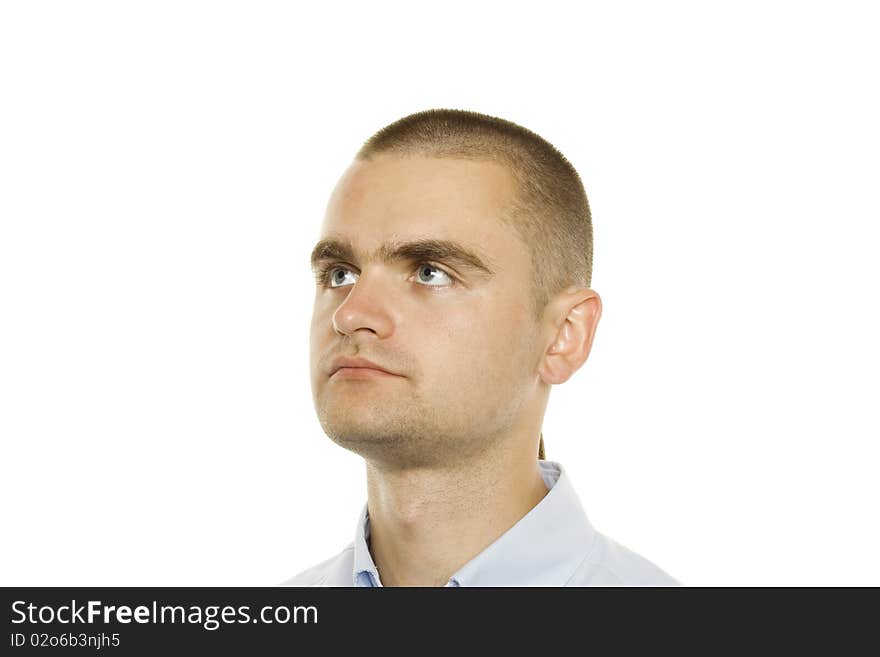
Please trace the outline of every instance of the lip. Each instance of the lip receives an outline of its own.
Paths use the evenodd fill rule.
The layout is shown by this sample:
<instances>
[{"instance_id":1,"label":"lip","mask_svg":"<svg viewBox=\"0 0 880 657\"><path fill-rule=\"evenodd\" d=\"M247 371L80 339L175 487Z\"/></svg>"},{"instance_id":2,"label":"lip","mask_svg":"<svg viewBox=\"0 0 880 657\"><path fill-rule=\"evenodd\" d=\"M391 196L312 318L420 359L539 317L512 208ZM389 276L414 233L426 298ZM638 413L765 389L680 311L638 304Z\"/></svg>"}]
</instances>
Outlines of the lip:
<instances>
[{"instance_id":1,"label":"lip","mask_svg":"<svg viewBox=\"0 0 880 657\"><path fill-rule=\"evenodd\" d=\"M340 375L357 377L381 375L398 376L394 373L387 370L369 360L362 358L341 357L334 360L332 364L330 376Z\"/></svg>"},{"instance_id":2,"label":"lip","mask_svg":"<svg viewBox=\"0 0 880 657\"><path fill-rule=\"evenodd\" d=\"M382 370L371 368L362 368L342 367L335 371L330 377L334 379L362 379L399 377Z\"/></svg>"}]
</instances>

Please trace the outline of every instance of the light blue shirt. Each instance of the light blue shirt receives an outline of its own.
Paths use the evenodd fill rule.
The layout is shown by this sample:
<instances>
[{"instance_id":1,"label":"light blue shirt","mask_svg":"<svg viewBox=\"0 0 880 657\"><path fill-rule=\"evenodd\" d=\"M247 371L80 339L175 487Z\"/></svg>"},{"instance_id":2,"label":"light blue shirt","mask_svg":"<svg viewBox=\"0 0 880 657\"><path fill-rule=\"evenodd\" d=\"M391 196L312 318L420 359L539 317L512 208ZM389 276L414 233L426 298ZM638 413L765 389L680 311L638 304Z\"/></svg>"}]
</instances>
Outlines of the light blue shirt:
<instances>
[{"instance_id":1,"label":"light blue shirt","mask_svg":"<svg viewBox=\"0 0 880 657\"><path fill-rule=\"evenodd\" d=\"M518 522L451 576L445 587L543 586L548 587L577 586L674 586L680 584L651 562L596 531L590 524L566 472L558 462L542 460L538 463L548 491L544 498ZM302 572L282 584L291 586L380 587L382 583L368 546L370 531L368 508L366 504L359 517L354 540L337 555Z\"/></svg>"}]
</instances>

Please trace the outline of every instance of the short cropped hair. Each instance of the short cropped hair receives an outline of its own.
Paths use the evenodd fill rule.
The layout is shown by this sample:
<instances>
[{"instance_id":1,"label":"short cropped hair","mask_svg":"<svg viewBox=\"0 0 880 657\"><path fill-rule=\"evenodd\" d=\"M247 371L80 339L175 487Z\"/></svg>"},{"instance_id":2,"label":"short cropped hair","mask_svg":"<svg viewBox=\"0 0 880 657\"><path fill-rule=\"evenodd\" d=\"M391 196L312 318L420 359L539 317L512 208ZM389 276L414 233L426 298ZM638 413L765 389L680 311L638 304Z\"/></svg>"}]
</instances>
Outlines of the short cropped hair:
<instances>
[{"instance_id":1,"label":"short cropped hair","mask_svg":"<svg viewBox=\"0 0 880 657\"><path fill-rule=\"evenodd\" d=\"M408 115L382 128L366 141L356 155L356 160L368 160L381 153L494 161L506 166L515 179L518 192L498 218L512 228L527 248L531 259L531 305L534 320L539 319L550 297L571 285L590 287L592 271L592 222L588 200L579 174L570 162L552 145L534 132L507 120L471 111L452 109L432 109Z\"/></svg>"}]
</instances>

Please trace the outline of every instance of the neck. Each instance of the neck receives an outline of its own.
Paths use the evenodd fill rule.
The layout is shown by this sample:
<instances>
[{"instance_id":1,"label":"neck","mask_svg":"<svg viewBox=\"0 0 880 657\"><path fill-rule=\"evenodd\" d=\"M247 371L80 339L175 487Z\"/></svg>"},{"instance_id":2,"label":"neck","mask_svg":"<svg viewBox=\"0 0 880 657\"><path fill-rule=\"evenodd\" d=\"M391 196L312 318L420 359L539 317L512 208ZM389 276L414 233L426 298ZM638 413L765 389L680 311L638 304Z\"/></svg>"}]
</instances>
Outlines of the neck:
<instances>
[{"instance_id":1,"label":"neck","mask_svg":"<svg viewBox=\"0 0 880 657\"><path fill-rule=\"evenodd\" d=\"M444 468L426 468L392 471L377 468L367 461L368 508L370 520L370 550L384 586L443 586L458 569L476 556L514 525L543 499L547 492L534 451L511 449L484 455L477 460Z\"/></svg>"}]
</instances>

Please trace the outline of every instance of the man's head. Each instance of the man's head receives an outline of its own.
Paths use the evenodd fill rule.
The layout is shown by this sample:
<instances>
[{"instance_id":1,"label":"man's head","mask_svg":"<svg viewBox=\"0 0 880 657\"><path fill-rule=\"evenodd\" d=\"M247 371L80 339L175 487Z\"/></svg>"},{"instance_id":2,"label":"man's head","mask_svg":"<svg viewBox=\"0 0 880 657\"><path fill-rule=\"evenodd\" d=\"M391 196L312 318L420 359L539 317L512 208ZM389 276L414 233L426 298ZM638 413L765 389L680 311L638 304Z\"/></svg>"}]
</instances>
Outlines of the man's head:
<instances>
[{"instance_id":1,"label":"man's head","mask_svg":"<svg viewBox=\"0 0 880 657\"><path fill-rule=\"evenodd\" d=\"M497 449L533 449L537 442L550 384L566 381L587 357L602 307L598 295L589 288L592 258L592 230L587 199L577 173L560 153L536 134L502 119L456 110L431 110L406 117L384 128L365 143L333 192L312 261L318 279L311 331L311 374L313 395L320 422L330 438L384 468L443 466ZM383 376L350 369L334 372L339 357L362 357L398 376Z\"/></svg>"}]
</instances>

